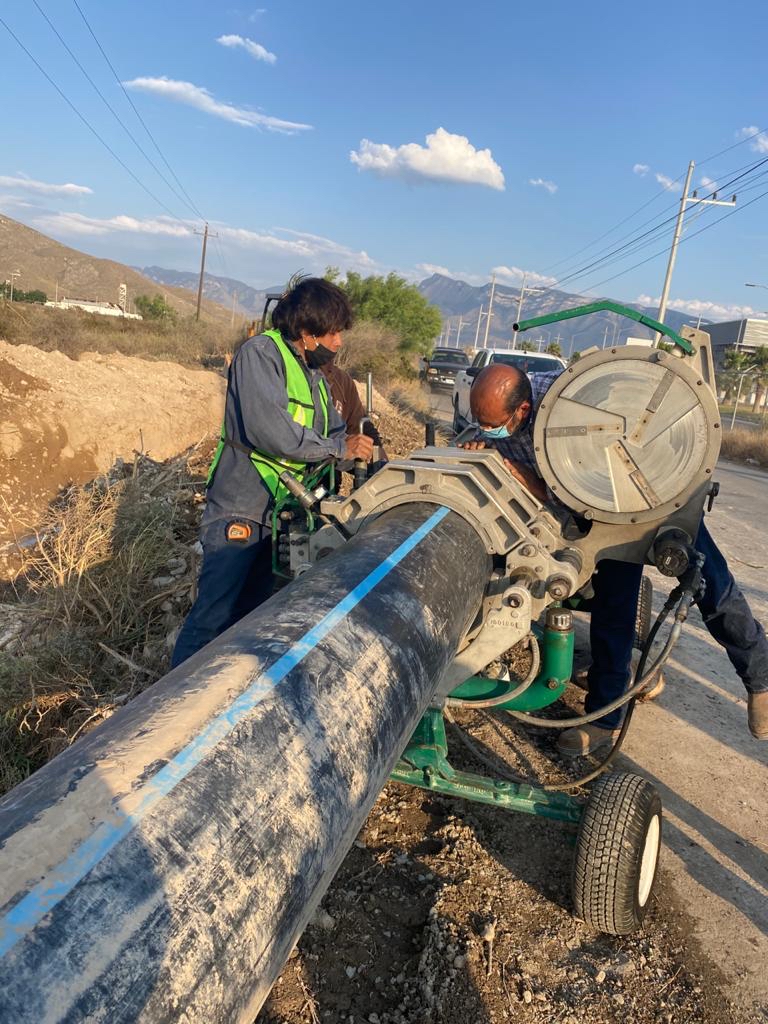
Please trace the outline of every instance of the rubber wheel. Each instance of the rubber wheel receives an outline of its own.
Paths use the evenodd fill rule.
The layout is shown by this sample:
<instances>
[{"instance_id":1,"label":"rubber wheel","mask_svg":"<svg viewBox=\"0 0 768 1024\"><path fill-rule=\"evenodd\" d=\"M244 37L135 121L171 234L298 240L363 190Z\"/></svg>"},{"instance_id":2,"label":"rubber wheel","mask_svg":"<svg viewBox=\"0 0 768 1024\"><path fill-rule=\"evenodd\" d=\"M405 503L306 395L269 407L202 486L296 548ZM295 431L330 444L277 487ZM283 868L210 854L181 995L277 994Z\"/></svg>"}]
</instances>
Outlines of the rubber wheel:
<instances>
[{"instance_id":1,"label":"rubber wheel","mask_svg":"<svg viewBox=\"0 0 768 1024\"><path fill-rule=\"evenodd\" d=\"M662 810L660 797L654 786L644 778L630 773L612 773L599 779L592 788L579 826L573 872L574 915L601 932L618 935L628 934L639 928L647 911L657 872L661 839Z\"/></svg>"},{"instance_id":2,"label":"rubber wheel","mask_svg":"<svg viewBox=\"0 0 768 1024\"><path fill-rule=\"evenodd\" d=\"M651 628L653 596L653 588L650 578L643 575L640 588L636 616L634 641L633 646L638 650L642 650Z\"/></svg>"}]
</instances>

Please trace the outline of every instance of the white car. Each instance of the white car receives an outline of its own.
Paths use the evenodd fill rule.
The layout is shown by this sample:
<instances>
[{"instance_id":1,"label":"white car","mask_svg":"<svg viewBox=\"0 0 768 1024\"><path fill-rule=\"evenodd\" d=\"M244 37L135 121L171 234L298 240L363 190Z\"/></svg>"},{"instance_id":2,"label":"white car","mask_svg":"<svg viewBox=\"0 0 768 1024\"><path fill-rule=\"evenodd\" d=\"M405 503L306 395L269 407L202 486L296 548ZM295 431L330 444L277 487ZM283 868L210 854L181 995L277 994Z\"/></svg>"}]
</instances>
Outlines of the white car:
<instances>
[{"instance_id":1,"label":"white car","mask_svg":"<svg viewBox=\"0 0 768 1024\"><path fill-rule=\"evenodd\" d=\"M529 374L553 372L567 368L564 360L553 355L509 349L481 349L475 356L470 366L456 374L453 392L453 429L457 433L466 428L471 421L469 397L470 389L474 379L482 369L494 363L501 363L518 368Z\"/></svg>"}]
</instances>

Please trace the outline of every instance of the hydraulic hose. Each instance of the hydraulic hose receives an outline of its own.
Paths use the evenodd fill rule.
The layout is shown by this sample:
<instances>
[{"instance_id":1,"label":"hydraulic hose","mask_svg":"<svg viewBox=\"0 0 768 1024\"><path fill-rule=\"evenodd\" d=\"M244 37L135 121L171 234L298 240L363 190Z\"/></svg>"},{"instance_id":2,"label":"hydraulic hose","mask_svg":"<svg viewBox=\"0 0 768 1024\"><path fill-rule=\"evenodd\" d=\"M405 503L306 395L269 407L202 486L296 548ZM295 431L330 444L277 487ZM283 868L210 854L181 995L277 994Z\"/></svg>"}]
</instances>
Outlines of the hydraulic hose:
<instances>
[{"instance_id":1,"label":"hydraulic hose","mask_svg":"<svg viewBox=\"0 0 768 1024\"><path fill-rule=\"evenodd\" d=\"M566 791L582 787L604 773L616 759L627 734L638 695L645 688L656 673L666 662L681 633L682 625L701 586L699 564L687 585L682 584L673 590L645 640L632 686L622 697L594 713L576 718L555 720L541 719L519 712L507 712L512 716L532 724L553 728L566 728L592 721L625 704L629 705L617 738L606 758L593 770L584 776L562 783L542 783L533 778L517 775L499 767L479 749L455 721L449 711L445 710L445 717L454 728L460 740L474 756L508 780L519 785L532 785L548 792ZM662 651L649 670L645 668L651 648L662 624L677 601L675 621Z\"/></svg>"},{"instance_id":2,"label":"hydraulic hose","mask_svg":"<svg viewBox=\"0 0 768 1024\"><path fill-rule=\"evenodd\" d=\"M529 636L532 656L532 662L528 674L516 688L510 692L506 692L493 697L478 700L453 697L448 697L445 702L446 707L460 707L476 709L491 709L507 703L517 698L530 688L537 678L541 662L540 648L535 636L532 632Z\"/></svg>"}]
</instances>

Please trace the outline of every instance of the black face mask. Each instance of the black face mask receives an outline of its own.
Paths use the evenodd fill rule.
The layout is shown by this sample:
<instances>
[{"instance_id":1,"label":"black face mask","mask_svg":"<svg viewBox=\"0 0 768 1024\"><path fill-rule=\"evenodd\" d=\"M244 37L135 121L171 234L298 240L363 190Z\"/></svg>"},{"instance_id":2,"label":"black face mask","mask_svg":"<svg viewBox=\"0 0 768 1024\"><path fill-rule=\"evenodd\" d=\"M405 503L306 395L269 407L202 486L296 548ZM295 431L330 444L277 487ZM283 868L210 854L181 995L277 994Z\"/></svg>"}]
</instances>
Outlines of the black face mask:
<instances>
[{"instance_id":1,"label":"black face mask","mask_svg":"<svg viewBox=\"0 0 768 1024\"><path fill-rule=\"evenodd\" d=\"M305 350L305 357L308 366L313 369L318 369L332 361L336 353L322 344L318 343L314 350Z\"/></svg>"}]
</instances>

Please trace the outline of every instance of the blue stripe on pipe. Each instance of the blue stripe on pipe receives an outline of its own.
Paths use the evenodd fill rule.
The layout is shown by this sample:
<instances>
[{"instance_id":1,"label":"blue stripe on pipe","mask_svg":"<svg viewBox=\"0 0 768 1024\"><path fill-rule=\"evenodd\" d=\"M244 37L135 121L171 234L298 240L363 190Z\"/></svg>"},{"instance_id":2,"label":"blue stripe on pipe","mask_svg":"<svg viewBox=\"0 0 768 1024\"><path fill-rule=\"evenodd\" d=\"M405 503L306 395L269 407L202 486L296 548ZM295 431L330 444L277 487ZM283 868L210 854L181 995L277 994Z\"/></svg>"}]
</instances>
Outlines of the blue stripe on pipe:
<instances>
[{"instance_id":1,"label":"blue stripe on pipe","mask_svg":"<svg viewBox=\"0 0 768 1024\"><path fill-rule=\"evenodd\" d=\"M141 788L139 803L132 811L126 811L118 803L113 811L116 821L102 823L68 858L54 868L0 920L0 956L4 956L50 912L122 839L216 747L290 672L358 604L442 521L450 509L441 506L429 519L381 563L312 628L297 641L265 672L226 709L213 720Z\"/></svg>"}]
</instances>

